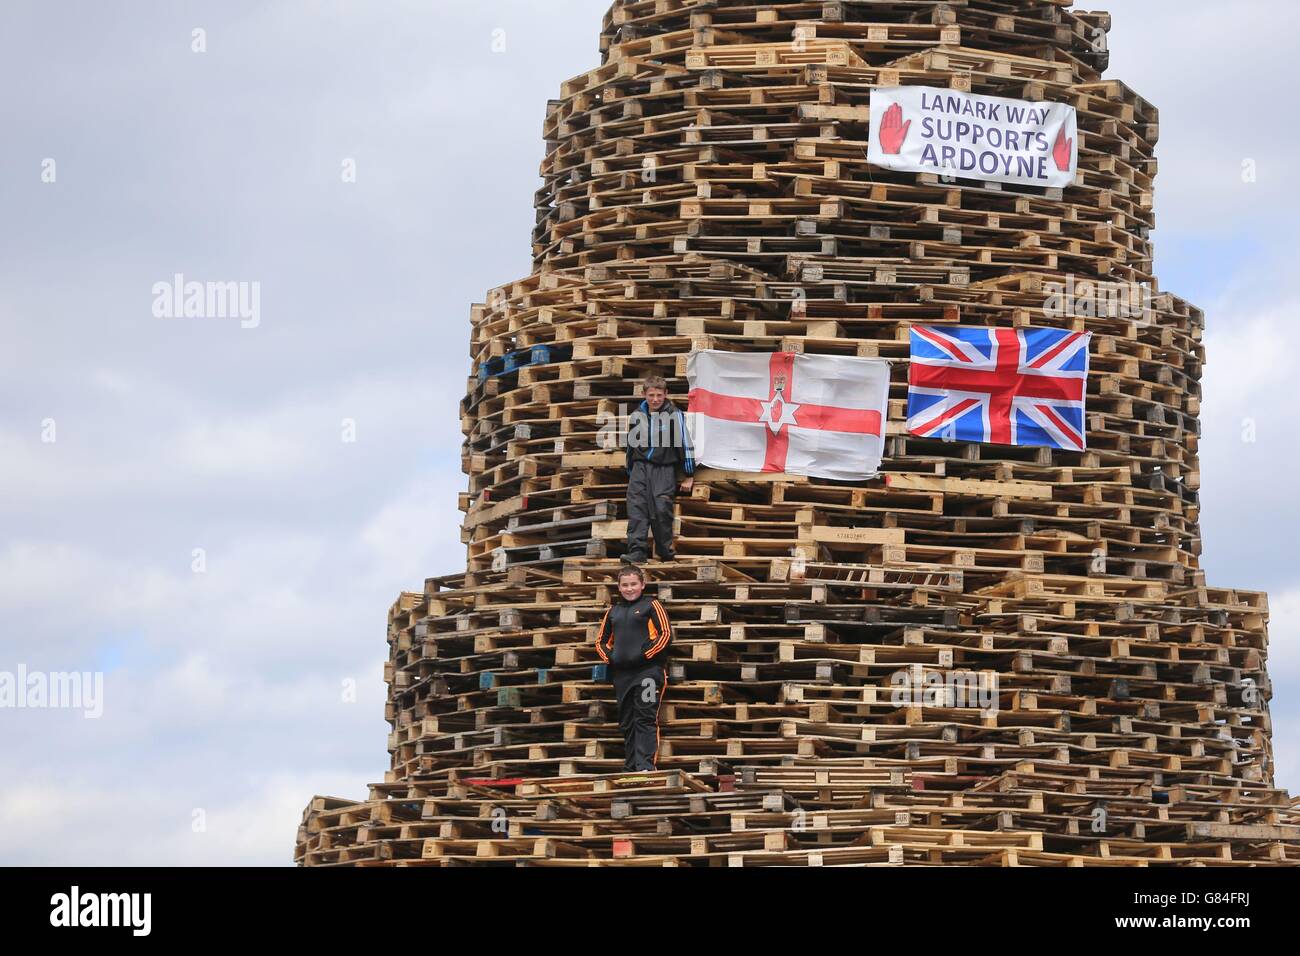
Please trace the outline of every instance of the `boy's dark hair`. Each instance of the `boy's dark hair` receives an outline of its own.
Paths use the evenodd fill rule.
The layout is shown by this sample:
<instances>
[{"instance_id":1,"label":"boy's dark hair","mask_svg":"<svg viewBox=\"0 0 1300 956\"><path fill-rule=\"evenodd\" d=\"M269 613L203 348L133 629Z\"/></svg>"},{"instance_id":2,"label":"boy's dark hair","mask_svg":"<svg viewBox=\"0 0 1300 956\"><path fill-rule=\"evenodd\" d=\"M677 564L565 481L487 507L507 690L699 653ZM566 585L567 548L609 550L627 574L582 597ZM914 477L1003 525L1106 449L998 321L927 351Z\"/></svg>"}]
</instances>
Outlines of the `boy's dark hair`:
<instances>
[{"instance_id":1,"label":"boy's dark hair","mask_svg":"<svg viewBox=\"0 0 1300 956\"><path fill-rule=\"evenodd\" d=\"M643 393L651 388L658 388L667 391L667 382L662 376L656 375L650 375L643 379L642 385Z\"/></svg>"},{"instance_id":2,"label":"boy's dark hair","mask_svg":"<svg viewBox=\"0 0 1300 956\"><path fill-rule=\"evenodd\" d=\"M645 584L645 575L642 569L631 563L625 563L620 569L617 576L618 581L624 576L631 575L635 576Z\"/></svg>"}]
</instances>

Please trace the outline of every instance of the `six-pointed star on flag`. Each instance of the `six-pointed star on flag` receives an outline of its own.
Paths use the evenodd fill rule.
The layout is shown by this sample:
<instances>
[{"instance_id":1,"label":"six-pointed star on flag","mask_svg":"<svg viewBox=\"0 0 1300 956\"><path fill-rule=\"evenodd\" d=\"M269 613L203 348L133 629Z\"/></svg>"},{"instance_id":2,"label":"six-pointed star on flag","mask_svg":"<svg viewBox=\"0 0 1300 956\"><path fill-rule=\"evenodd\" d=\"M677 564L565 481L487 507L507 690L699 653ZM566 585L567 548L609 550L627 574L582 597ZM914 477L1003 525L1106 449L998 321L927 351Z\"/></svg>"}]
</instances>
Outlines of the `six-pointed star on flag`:
<instances>
[{"instance_id":1,"label":"six-pointed star on flag","mask_svg":"<svg viewBox=\"0 0 1300 956\"><path fill-rule=\"evenodd\" d=\"M781 391L777 391L772 399L761 403L763 411L759 418L760 422L766 423L774 434L778 434L785 425L797 425L795 414L801 406L785 400Z\"/></svg>"}]
</instances>

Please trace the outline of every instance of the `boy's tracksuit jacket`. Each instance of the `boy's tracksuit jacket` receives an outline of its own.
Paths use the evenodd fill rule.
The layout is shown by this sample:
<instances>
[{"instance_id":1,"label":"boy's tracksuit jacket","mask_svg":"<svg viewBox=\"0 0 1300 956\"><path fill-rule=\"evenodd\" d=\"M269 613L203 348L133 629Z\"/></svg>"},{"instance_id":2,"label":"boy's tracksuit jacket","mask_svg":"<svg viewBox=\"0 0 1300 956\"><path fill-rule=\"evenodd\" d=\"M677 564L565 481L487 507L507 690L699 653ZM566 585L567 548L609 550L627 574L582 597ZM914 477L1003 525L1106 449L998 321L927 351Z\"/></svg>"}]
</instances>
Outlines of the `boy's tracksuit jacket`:
<instances>
[{"instance_id":1,"label":"boy's tracksuit jacket","mask_svg":"<svg viewBox=\"0 0 1300 956\"><path fill-rule=\"evenodd\" d=\"M596 642L598 654L607 665L618 703L620 725L625 740L626 770L655 770L658 742L658 714L666 683L665 655L672 642L672 632L667 614L658 600L644 593L634 602L618 599L607 611L601 623Z\"/></svg>"},{"instance_id":2,"label":"boy's tracksuit jacket","mask_svg":"<svg viewBox=\"0 0 1300 956\"><path fill-rule=\"evenodd\" d=\"M695 463L689 433L683 412L670 400L666 400L658 412L651 412L647 401L643 401L629 416L626 452L626 469L631 472L636 461L644 461L655 465L672 466L674 471L688 477L694 475Z\"/></svg>"}]
</instances>

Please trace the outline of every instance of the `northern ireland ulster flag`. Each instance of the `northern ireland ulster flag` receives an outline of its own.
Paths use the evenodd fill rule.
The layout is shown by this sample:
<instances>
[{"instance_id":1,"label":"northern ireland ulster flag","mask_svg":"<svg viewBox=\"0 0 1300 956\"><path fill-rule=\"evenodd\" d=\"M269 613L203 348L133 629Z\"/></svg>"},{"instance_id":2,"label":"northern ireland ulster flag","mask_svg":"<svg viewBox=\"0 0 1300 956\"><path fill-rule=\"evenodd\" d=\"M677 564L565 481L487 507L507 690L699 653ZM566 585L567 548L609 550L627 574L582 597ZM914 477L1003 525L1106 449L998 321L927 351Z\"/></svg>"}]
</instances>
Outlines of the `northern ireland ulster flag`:
<instances>
[{"instance_id":1,"label":"northern ireland ulster flag","mask_svg":"<svg viewBox=\"0 0 1300 956\"><path fill-rule=\"evenodd\" d=\"M689 401L697 463L721 469L751 472L777 472L841 480L858 480L877 474L882 459L889 384L889 363L883 360L789 353L741 353L708 350L693 352L688 361Z\"/></svg>"}]
</instances>

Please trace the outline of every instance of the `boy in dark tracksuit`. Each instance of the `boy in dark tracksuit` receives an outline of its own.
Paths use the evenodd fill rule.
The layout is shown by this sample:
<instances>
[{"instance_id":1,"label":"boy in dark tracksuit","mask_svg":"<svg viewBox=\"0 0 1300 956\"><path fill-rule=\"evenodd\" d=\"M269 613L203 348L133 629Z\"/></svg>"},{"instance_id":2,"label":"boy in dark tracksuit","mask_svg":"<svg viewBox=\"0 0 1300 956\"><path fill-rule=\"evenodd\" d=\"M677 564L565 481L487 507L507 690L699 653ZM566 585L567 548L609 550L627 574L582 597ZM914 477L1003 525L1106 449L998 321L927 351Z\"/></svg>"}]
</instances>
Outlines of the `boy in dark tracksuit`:
<instances>
[{"instance_id":1,"label":"boy in dark tracksuit","mask_svg":"<svg viewBox=\"0 0 1300 956\"><path fill-rule=\"evenodd\" d=\"M626 449L628 531L626 561L633 563L645 562L648 556L647 532L653 532L655 554L660 560L671 561L675 556L672 541L675 497L678 489L688 492L692 489L695 464L684 414L667 397L666 381L660 376L651 376L642 383L645 399L629 416Z\"/></svg>"},{"instance_id":2,"label":"boy in dark tracksuit","mask_svg":"<svg viewBox=\"0 0 1300 956\"><path fill-rule=\"evenodd\" d=\"M644 575L640 569L629 565L620 570L618 584L621 597L604 614L596 640L597 653L607 665L617 700L620 726L625 742L625 769L631 771L652 771L656 769L659 737L658 716L666 684L665 654L672 642L672 633L666 612L659 601L644 593Z\"/></svg>"}]
</instances>

